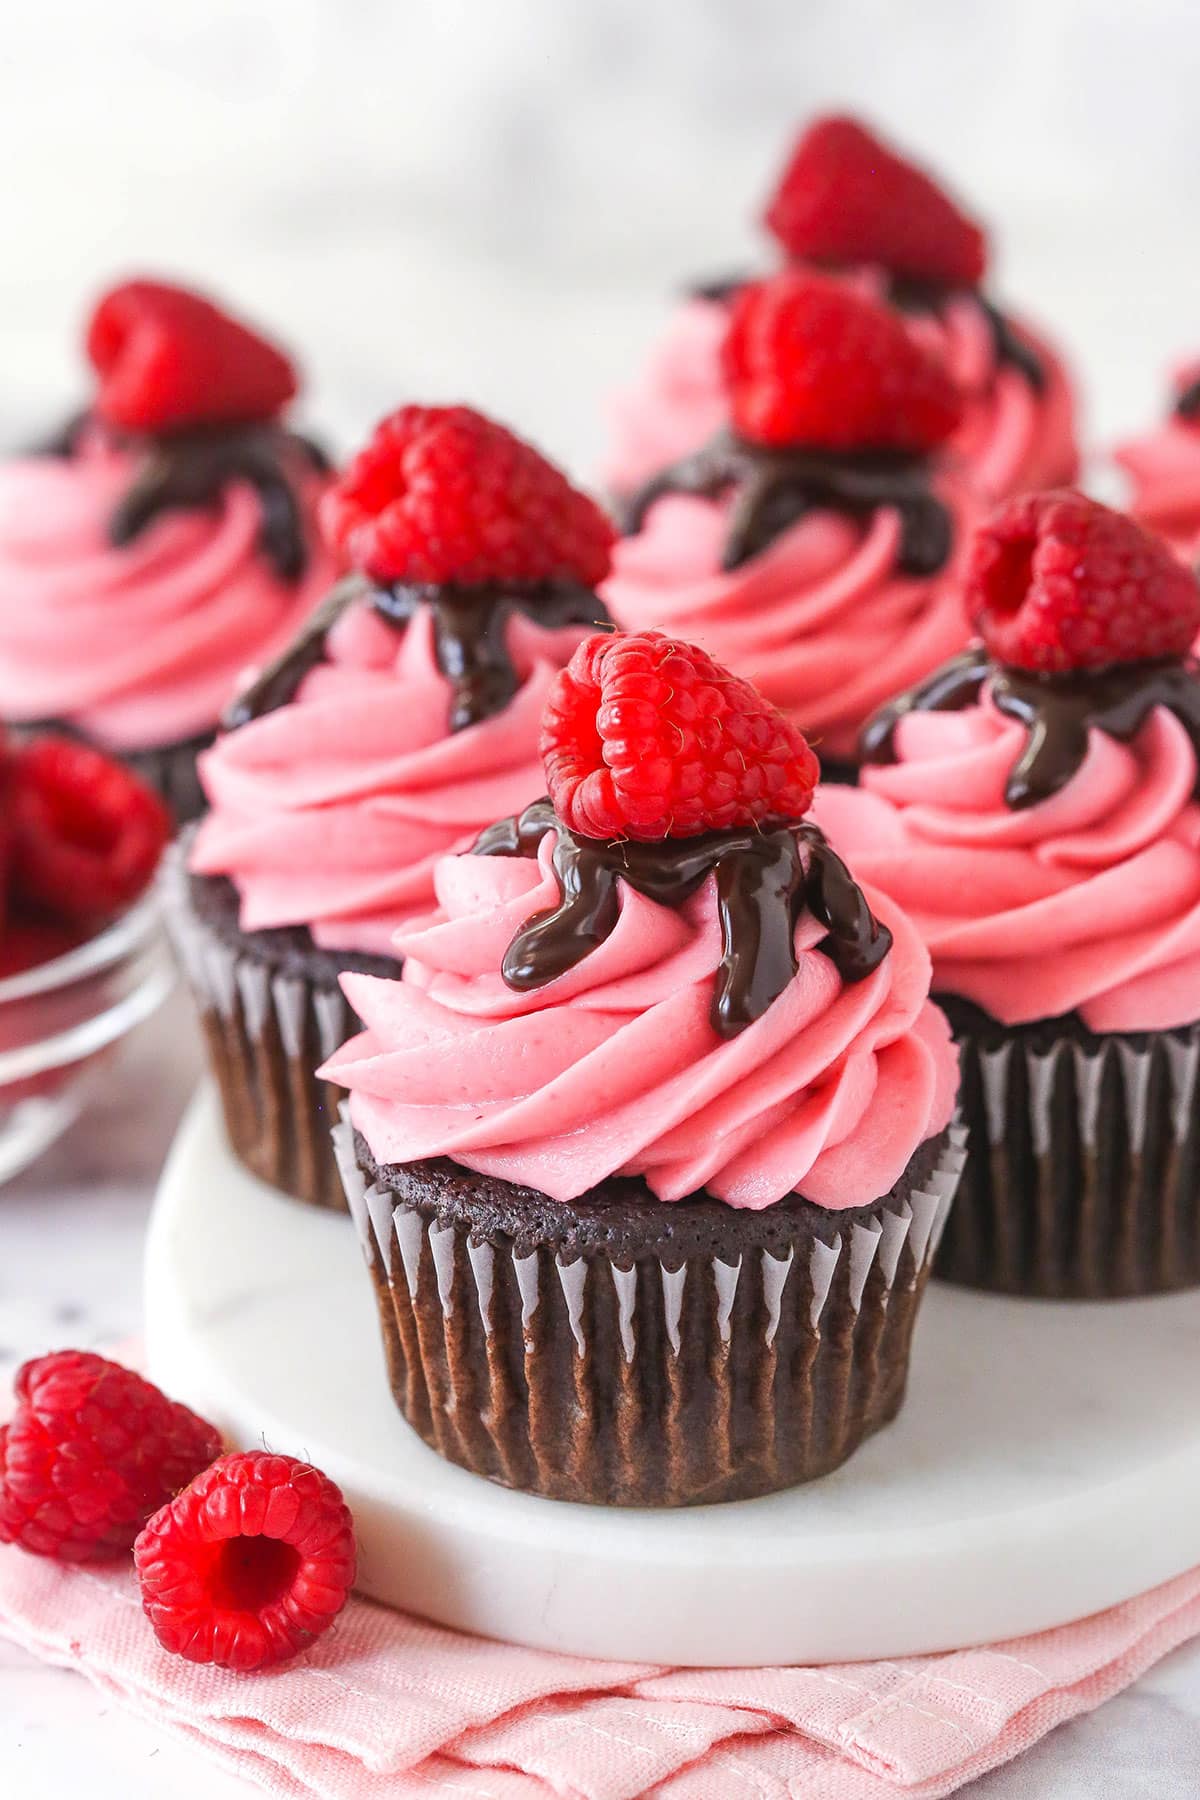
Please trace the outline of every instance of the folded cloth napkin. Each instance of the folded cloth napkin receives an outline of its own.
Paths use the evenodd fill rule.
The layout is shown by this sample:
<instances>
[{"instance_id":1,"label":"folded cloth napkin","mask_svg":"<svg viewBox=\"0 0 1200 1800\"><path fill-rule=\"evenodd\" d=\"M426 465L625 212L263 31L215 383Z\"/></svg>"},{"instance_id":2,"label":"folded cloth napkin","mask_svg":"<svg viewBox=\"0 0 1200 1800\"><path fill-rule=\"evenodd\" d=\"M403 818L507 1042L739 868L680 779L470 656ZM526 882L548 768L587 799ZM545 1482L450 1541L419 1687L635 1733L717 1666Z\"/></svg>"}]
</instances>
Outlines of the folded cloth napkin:
<instances>
[{"instance_id":1,"label":"folded cloth napkin","mask_svg":"<svg viewBox=\"0 0 1200 1800\"><path fill-rule=\"evenodd\" d=\"M938 1656L808 1668L672 1670L559 1656L456 1634L356 1598L304 1659L264 1675L238 1676L181 1662L160 1650L141 1612L130 1566L78 1570L0 1547L0 1633L43 1659L80 1670L105 1693L268 1791L295 1800L430 1800L431 1794L487 1800L881 1800L891 1795L940 1796L1022 1752L1058 1723L1095 1707L1200 1628L1200 1569L1089 1619L1040 1635Z\"/></svg>"}]
</instances>

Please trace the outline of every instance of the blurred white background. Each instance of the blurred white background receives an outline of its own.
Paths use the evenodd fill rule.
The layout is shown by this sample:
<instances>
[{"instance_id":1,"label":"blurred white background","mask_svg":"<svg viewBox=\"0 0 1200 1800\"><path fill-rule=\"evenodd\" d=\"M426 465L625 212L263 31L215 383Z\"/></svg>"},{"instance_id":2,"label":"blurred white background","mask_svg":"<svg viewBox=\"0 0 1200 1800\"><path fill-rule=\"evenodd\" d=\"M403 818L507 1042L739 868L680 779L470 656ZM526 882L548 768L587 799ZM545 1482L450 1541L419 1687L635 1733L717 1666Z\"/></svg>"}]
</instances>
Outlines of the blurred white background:
<instances>
[{"instance_id":1,"label":"blurred white background","mask_svg":"<svg viewBox=\"0 0 1200 1800\"><path fill-rule=\"evenodd\" d=\"M94 289L135 266L207 283L285 335L310 370L309 413L347 442L402 398L467 398L496 409L583 470L595 462L601 440L600 403L656 330L671 292L688 275L724 271L757 255L754 215L797 121L834 103L863 109L942 171L994 231L996 289L1056 327L1088 379L1094 435L1147 422L1162 406L1164 365L1200 344L1200 8L1182 0L626 0L7 0L0 67L0 238L5 248L0 330L0 411L16 425L40 424L79 394L78 322Z\"/></svg>"}]
</instances>

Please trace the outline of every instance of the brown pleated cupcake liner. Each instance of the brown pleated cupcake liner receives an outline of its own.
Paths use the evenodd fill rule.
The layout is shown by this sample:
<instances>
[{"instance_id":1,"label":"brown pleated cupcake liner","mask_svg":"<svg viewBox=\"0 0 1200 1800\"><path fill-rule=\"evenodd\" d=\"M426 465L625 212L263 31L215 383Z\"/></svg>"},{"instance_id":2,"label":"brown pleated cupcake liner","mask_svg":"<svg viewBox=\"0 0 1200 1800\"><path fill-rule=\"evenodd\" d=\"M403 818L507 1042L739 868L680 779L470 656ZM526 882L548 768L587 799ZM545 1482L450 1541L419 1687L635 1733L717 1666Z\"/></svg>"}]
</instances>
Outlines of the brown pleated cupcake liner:
<instances>
[{"instance_id":1,"label":"brown pleated cupcake liner","mask_svg":"<svg viewBox=\"0 0 1200 1800\"><path fill-rule=\"evenodd\" d=\"M800 1225L785 1255L758 1248L734 1255L649 1253L616 1259L594 1243L572 1258L550 1242L515 1237L484 1218L452 1217L421 1195L420 1170L392 1170L383 1182L345 1116L333 1134L347 1194L375 1289L389 1376L398 1408L428 1444L447 1459L501 1484L561 1500L655 1507L737 1500L771 1492L827 1473L898 1412L904 1394L913 1329L932 1259L964 1163L963 1131L953 1128L918 1189L844 1218L827 1213L827 1239Z\"/></svg>"},{"instance_id":2,"label":"brown pleated cupcake liner","mask_svg":"<svg viewBox=\"0 0 1200 1800\"><path fill-rule=\"evenodd\" d=\"M218 1084L228 1138L235 1153L250 1172L293 1198L327 1209L346 1211L345 1194L333 1153L330 1133L343 1091L316 1078L315 1070L360 1027L333 974L282 969L257 947L251 933L236 947L223 939L197 912L190 899L185 836L170 848L164 870L165 911L170 936L199 1012L211 1067Z\"/></svg>"},{"instance_id":3,"label":"brown pleated cupcake liner","mask_svg":"<svg viewBox=\"0 0 1200 1800\"><path fill-rule=\"evenodd\" d=\"M1196 1111L1200 1026L1163 1033L1066 1035L1055 1041L1019 1028L956 1031L962 1058L961 1112L970 1130L969 1152L958 1199L939 1251L934 1273L947 1281L1015 1295L1049 1298L1101 1299L1161 1293L1200 1285L1200 1114Z\"/></svg>"}]
</instances>

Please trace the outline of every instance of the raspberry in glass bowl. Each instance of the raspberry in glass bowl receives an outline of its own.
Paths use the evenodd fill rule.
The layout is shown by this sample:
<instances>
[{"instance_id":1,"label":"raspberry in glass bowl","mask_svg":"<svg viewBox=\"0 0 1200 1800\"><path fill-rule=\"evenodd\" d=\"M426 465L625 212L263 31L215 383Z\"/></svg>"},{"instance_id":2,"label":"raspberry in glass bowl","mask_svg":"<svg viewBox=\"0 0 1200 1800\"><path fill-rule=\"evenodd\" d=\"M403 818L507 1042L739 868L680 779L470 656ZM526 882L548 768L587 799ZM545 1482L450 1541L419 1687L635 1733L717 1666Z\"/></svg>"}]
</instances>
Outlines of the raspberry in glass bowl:
<instances>
[{"instance_id":1,"label":"raspberry in glass bowl","mask_svg":"<svg viewBox=\"0 0 1200 1800\"><path fill-rule=\"evenodd\" d=\"M154 1012L172 986L172 966L159 930L157 901L150 890L170 828L164 803L127 769L88 745L49 734L14 744L0 738L0 1181L7 1180L45 1150L78 1116L110 1051L128 1032Z\"/></svg>"}]
</instances>

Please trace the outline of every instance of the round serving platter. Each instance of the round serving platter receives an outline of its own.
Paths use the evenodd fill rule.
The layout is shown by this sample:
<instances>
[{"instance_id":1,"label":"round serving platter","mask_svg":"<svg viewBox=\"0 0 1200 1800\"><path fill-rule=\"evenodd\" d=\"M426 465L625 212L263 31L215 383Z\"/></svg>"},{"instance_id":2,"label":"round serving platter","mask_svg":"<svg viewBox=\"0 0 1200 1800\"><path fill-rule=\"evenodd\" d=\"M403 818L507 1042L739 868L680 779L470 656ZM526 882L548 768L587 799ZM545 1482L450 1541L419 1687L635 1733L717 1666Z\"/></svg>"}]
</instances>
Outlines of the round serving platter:
<instances>
[{"instance_id":1,"label":"round serving platter","mask_svg":"<svg viewBox=\"0 0 1200 1800\"><path fill-rule=\"evenodd\" d=\"M361 1546L360 1585L371 1596L447 1625L555 1651L636 1661L715 1666L877 1659L946 1649L1047 1629L1109 1606L1200 1563L1200 1294L1102 1304L1018 1302L933 1286L919 1321L908 1399L900 1417L829 1478L761 1500L667 1512L579 1507L506 1491L439 1459L396 1412L386 1380L372 1294L351 1220L287 1201L246 1173L228 1151L213 1092L204 1088L190 1107L162 1178L146 1255L149 1372L171 1393L214 1419L234 1442L308 1456L341 1485L355 1513Z\"/></svg>"}]
</instances>

